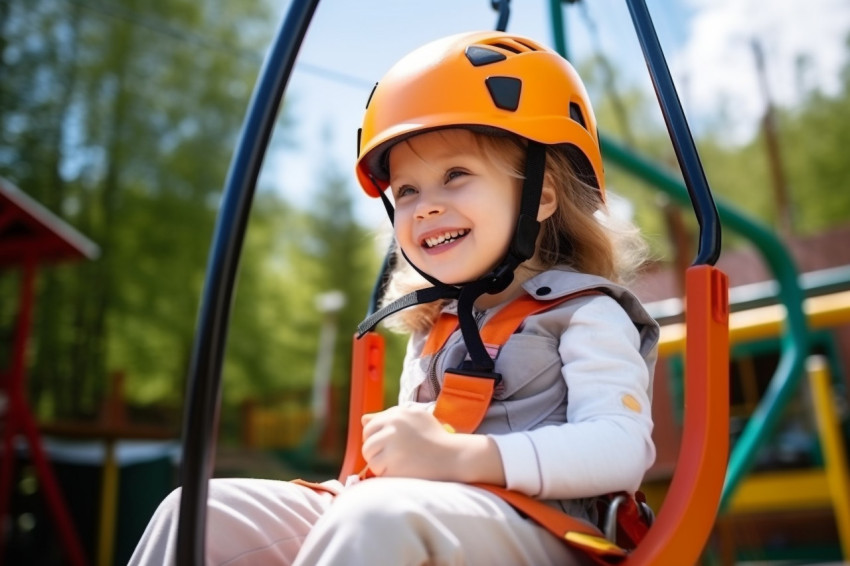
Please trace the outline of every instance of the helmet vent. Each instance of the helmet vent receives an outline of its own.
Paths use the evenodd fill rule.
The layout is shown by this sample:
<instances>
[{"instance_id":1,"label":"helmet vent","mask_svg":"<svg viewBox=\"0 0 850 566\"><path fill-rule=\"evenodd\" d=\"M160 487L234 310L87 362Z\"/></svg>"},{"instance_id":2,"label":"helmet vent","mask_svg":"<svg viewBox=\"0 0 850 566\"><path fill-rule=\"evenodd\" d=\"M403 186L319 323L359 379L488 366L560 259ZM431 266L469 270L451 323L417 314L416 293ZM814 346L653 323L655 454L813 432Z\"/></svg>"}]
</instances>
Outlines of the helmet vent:
<instances>
[{"instance_id":1,"label":"helmet vent","mask_svg":"<svg viewBox=\"0 0 850 566\"><path fill-rule=\"evenodd\" d=\"M571 119L580 124L583 128L587 129L586 122L582 111L580 106L576 102L571 102L569 106L570 116Z\"/></svg>"},{"instance_id":2,"label":"helmet vent","mask_svg":"<svg viewBox=\"0 0 850 566\"><path fill-rule=\"evenodd\" d=\"M505 60L507 58L505 54L488 48L473 45L467 47L465 51L465 55L472 65L477 67Z\"/></svg>"},{"instance_id":3,"label":"helmet vent","mask_svg":"<svg viewBox=\"0 0 850 566\"><path fill-rule=\"evenodd\" d=\"M527 50L532 51L539 51L540 49L532 44L516 40L518 41L515 42L527 48Z\"/></svg>"},{"instance_id":4,"label":"helmet vent","mask_svg":"<svg viewBox=\"0 0 850 566\"><path fill-rule=\"evenodd\" d=\"M518 54L524 51L515 46L504 43L494 43L490 45Z\"/></svg>"},{"instance_id":5,"label":"helmet vent","mask_svg":"<svg viewBox=\"0 0 850 566\"><path fill-rule=\"evenodd\" d=\"M542 49L530 42L524 41L520 41L516 39L508 37L500 37L502 38L495 39L487 43L490 46L494 47L516 54L531 52L541 51Z\"/></svg>"},{"instance_id":6,"label":"helmet vent","mask_svg":"<svg viewBox=\"0 0 850 566\"><path fill-rule=\"evenodd\" d=\"M486 79L485 82L492 99L494 103L498 108L511 111L516 111L519 105L522 81L516 77L494 76Z\"/></svg>"}]
</instances>

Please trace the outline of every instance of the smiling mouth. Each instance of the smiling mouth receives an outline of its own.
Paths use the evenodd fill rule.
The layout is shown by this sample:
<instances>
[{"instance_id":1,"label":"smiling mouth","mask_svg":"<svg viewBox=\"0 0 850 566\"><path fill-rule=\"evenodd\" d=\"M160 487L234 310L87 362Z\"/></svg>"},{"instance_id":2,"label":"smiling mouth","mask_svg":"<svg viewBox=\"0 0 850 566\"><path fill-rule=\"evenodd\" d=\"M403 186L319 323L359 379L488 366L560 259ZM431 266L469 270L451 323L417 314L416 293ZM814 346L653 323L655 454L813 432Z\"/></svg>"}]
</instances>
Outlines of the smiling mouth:
<instances>
[{"instance_id":1,"label":"smiling mouth","mask_svg":"<svg viewBox=\"0 0 850 566\"><path fill-rule=\"evenodd\" d=\"M450 243L466 236L471 231L467 229L463 229L461 230L451 230L439 235L426 238L421 242L423 246L428 249L432 249L438 246Z\"/></svg>"}]
</instances>

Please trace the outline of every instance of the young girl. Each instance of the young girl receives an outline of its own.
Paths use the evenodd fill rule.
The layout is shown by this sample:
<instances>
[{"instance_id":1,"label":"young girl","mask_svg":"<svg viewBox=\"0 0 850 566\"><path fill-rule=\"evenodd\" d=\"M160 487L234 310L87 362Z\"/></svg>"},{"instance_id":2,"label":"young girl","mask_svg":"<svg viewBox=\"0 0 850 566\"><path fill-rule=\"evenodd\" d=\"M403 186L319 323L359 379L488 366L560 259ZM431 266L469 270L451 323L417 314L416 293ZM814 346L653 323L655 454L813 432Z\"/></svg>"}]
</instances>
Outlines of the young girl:
<instances>
[{"instance_id":1,"label":"young girl","mask_svg":"<svg viewBox=\"0 0 850 566\"><path fill-rule=\"evenodd\" d=\"M387 290L387 306L365 326L396 310L391 324L412 333L402 374L399 406L363 417L363 454L371 474L312 486L275 480L215 479L210 482L206 556L208 564L529 565L591 563L584 551L566 544L537 523L533 515L509 505L496 488L505 487L582 521L598 524L596 498L615 491L635 492L654 457L650 400L658 328L633 295L620 285L639 260L640 240L633 229L613 229L605 208L604 180L595 119L582 83L572 67L556 53L531 40L497 31L452 36L419 48L394 66L372 92L359 138L358 179L369 196L381 196L393 222L399 256ZM174 561L180 490L160 504L129 564L166 564ZM520 299L542 307L518 321L504 344L484 344L488 324ZM463 394L449 402L455 378L486 384L487 395L472 420Z\"/></svg>"}]
</instances>

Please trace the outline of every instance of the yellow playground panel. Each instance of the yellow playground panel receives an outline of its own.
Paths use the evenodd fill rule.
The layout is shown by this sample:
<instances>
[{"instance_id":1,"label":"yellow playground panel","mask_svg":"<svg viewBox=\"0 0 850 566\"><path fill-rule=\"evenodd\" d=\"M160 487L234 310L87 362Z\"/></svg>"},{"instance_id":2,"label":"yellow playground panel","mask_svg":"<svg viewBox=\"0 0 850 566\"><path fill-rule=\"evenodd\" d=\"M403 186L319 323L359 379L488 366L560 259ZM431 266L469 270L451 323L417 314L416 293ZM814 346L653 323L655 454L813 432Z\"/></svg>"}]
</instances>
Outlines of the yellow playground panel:
<instances>
[{"instance_id":1,"label":"yellow playground panel","mask_svg":"<svg viewBox=\"0 0 850 566\"><path fill-rule=\"evenodd\" d=\"M841 415L836 403L833 381L826 358L816 354L808 358L806 371L811 400L811 410L815 416L817 438L824 465L760 471L749 474L740 484L720 516L716 526L716 536L723 563L734 563L734 537L746 536L747 520L757 517L794 517L801 523L812 520L815 510L831 510L843 559L850 560L850 475L846 448L841 425ZM780 305L771 305L730 313L730 347L781 336L785 324L785 308ZM850 290L806 298L804 309L811 331L839 328L850 324ZM685 325L676 323L663 326L659 353L662 358L670 358L683 352L685 341ZM663 488L649 486L649 497L657 501L664 499Z\"/></svg>"}]
</instances>

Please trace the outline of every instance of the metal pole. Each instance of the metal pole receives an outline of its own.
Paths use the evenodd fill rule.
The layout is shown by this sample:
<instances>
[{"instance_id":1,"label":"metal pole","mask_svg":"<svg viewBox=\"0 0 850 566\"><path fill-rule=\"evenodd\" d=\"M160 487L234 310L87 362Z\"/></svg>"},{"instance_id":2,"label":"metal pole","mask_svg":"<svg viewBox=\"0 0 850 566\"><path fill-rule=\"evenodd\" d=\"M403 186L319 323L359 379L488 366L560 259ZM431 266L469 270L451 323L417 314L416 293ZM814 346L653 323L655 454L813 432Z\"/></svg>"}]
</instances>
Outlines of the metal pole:
<instances>
[{"instance_id":1,"label":"metal pole","mask_svg":"<svg viewBox=\"0 0 850 566\"><path fill-rule=\"evenodd\" d=\"M628 6L666 124L671 137L687 188L689 192L700 227L699 246L693 265L705 264L715 265L720 253L720 221L694 142L648 10L644 0L628 0Z\"/></svg>"},{"instance_id":2,"label":"metal pole","mask_svg":"<svg viewBox=\"0 0 850 566\"><path fill-rule=\"evenodd\" d=\"M565 28L566 30L565 20L562 5L562 0L550 0L549 5L551 22L552 20L553 41L555 49L566 59L570 60L566 39Z\"/></svg>"},{"instance_id":3,"label":"metal pole","mask_svg":"<svg viewBox=\"0 0 850 566\"><path fill-rule=\"evenodd\" d=\"M176 564L201 566L204 561L208 480L212 469L220 394L221 369L235 279L243 240L256 183L281 100L300 46L319 0L294 0L276 35L258 79L228 175L209 259L186 393L187 404L184 417L181 479L182 491L179 520Z\"/></svg>"}]
</instances>

